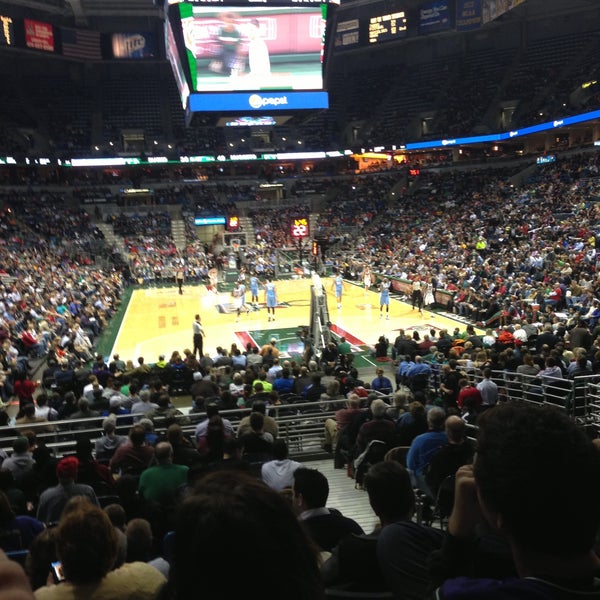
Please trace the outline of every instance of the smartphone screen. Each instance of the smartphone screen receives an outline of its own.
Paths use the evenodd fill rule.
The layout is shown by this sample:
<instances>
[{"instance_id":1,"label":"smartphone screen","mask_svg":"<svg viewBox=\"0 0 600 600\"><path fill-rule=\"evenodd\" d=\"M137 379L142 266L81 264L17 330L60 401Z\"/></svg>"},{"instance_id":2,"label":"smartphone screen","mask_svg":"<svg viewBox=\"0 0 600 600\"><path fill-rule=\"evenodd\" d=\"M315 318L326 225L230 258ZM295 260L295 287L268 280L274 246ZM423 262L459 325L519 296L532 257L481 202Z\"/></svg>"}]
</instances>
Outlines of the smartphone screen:
<instances>
[{"instance_id":1,"label":"smartphone screen","mask_svg":"<svg viewBox=\"0 0 600 600\"><path fill-rule=\"evenodd\" d=\"M59 583L65 579L63 571L62 564L59 560L51 563L51 567L55 583Z\"/></svg>"}]
</instances>

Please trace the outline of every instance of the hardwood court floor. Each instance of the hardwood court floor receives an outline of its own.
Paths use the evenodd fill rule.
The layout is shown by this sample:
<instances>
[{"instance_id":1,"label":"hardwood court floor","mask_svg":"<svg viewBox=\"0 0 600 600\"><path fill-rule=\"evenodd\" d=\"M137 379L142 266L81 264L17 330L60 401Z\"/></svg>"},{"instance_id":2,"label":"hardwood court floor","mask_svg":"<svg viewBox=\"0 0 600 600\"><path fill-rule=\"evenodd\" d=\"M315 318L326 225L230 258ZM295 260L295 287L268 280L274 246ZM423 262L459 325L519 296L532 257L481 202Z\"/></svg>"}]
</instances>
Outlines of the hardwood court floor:
<instances>
[{"instance_id":1,"label":"hardwood court floor","mask_svg":"<svg viewBox=\"0 0 600 600\"><path fill-rule=\"evenodd\" d=\"M218 345L228 349L234 342L244 351L247 341L261 345L275 336L283 356L297 358L302 352L303 347L296 334L302 326L308 326L310 322L310 278L291 280L281 280L276 282L279 305L276 309L276 321L268 322L262 289L260 295L261 306L242 316L238 323L229 292L212 293L205 285L184 286L184 293L179 295L176 287L153 287L134 290L117 333L111 355L117 351L122 359L135 361L142 355L147 363L154 363L162 353L168 359L172 352L192 348L192 325L195 314L200 313L205 332L204 351L214 357ZM422 336L432 328L446 328L450 331L460 324L450 318L424 310L422 316L408 304L392 297L390 303L389 320L379 315L379 292L365 290L360 286L346 282L342 300L342 307L338 310L332 288L333 279L324 279L324 287L327 294L332 332L339 336L344 335L356 351L355 364L360 368L375 369L375 362L368 352L381 335L385 335L392 343L401 327L411 333L415 328ZM386 370L392 371L392 365L388 362Z\"/></svg>"}]
</instances>

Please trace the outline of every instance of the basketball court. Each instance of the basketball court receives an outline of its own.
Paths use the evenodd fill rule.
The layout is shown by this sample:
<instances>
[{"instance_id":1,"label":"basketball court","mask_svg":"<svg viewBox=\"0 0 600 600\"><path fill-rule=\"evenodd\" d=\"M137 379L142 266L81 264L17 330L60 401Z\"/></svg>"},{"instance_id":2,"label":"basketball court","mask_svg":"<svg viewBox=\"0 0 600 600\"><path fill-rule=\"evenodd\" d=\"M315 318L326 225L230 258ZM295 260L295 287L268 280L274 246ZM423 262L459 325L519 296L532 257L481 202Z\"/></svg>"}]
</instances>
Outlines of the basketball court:
<instances>
[{"instance_id":1,"label":"basketball court","mask_svg":"<svg viewBox=\"0 0 600 600\"><path fill-rule=\"evenodd\" d=\"M154 363L162 353L168 358L174 350L192 349L192 324L196 314L200 313L205 332L204 352L214 356L218 346L229 349L233 342L244 352L247 343L260 346L275 338L283 358L300 359L304 350L304 345L299 335L303 327L309 327L311 323L311 278L276 281L278 303L275 321L268 321L263 288L259 292L259 306L250 306L250 293L246 293L246 305L250 312L243 311L238 321L234 300L229 291L222 291L223 284L219 284L220 291L216 292L203 285L184 286L181 296L176 287L152 287L133 290L109 351L111 355L117 352L123 360L131 359L135 362L142 355L147 363ZM463 329L464 325L442 315L424 310L422 316L407 303L391 296L388 320L379 314L379 293L345 281L341 306L338 310L332 286L333 278L323 279L329 313L330 329L335 340L344 335L353 348L354 364L357 368L375 367L376 361L369 353L380 336L385 335L392 344L400 328L410 333L416 329L422 337L432 328L453 330L457 325Z\"/></svg>"}]
</instances>

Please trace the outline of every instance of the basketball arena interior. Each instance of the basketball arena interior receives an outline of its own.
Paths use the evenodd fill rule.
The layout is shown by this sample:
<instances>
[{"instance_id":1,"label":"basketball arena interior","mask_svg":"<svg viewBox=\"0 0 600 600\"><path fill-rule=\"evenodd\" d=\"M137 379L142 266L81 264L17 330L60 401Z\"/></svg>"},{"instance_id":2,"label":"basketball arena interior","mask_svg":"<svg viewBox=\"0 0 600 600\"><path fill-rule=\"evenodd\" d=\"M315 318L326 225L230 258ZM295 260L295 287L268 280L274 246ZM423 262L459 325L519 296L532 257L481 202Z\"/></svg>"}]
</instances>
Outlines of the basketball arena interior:
<instances>
[{"instance_id":1,"label":"basketball arena interior","mask_svg":"<svg viewBox=\"0 0 600 600\"><path fill-rule=\"evenodd\" d=\"M49 564L62 559L74 598L88 597L84 583L94 582L114 598L136 598L117 575L144 580L144 598L192 598L195 593L188 562L197 550L179 547L190 505L216 510L209 499L223 493L222 535L268 527L251 496L294 512L289 534L310 558L301 573L279 558L272 563L282 598L473 598L451 578L463 575L478 581L525 581L514 544L486 547L494 559L440 575L424 556L443 555L461 531L454 485L468 477L485 505L485 466L473 468L473 455L454 452L434 490L426 476L441 446L476 445L480 430L492 430L496 411L539 411L541 424L564 418L590 447L598 444L600 424L600 2L591 0L16 0L0 4L0 514L0 548L19 566L23 592L37 598L60 598ZM59 548L76 516L100 508L98 519L121 518L119 558L94 575ZM548 573L556 556L549 550L526 574L541 578L546 598L567 598L570 587L599 598L595 546L592 567ZM274 494L264 470L273 462L326 475L325 503L310 506L291 478ZM306 525L314 511L340 516L334 527L370 542L362 549L330 542ZM375 499L378 484L395 491L405 475L412 504L405 516L385 514ZM271 576L267 559L287 552L270 534L247 575ZM598 485L574 485L575 475L559 480L574 490L567 502L599 496ZM417 441L433 432L442 440L417 467ZM255 551L236 533L222 559ZM397 521L410 522L422 538L392 537ZM209 520L196 519L194 528L214 544ZM145 551L135 549L141 529L150 533ZM238 598L243 588L233 582L226 598ZM523 543L510 527L496 527L504 535ZM92 502L78 507L69 498L84 495ZM414 541L407 563L395 558ZM363 562L372 572L368 578L356 574ZM373 468L392 461L391 473ZM564 596L547 591L565 584ZM540 449L531 441L530 458Z\"/></svg>"}]
</instances>

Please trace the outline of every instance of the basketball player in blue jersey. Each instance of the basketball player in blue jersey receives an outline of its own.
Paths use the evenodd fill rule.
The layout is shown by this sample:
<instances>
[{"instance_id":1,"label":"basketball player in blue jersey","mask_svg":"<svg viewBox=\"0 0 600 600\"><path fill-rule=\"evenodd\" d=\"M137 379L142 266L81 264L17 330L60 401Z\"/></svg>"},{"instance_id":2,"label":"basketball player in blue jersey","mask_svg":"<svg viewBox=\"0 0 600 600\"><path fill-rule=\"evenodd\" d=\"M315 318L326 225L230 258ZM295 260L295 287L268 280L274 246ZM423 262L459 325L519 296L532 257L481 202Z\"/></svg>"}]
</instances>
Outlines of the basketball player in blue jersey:
<instances>
[{"instance_id":1,"label":"basketball player in blue jersey","mask_svg":"<svg viewBox=\"0 0 600 600\"><path fill-rule=\"evenodd\" d=\"M391 282L386 276L381 283L379 287L380 291L380 319L383 315L383 308L385 305L386 311L386 319L389 320L389 310L390 292Z\"/></svg>"},{"instance_id":2,"label":"basketball player in blue jersey","mask_svg":"<svg viewBox=\"0 0 600 600\"><path fill-rule=\"evenodd\" d=\"M344 284L343 279L339 272L334 278L332 288L335 292L336 300L338 309L341 308L341 304L343 289Z\"/></svg>"},{"instance_id":3,"label":"basketball player in blue jersey","mask_svg":"<svg viewBox=\"0 0 600 600\"><path fill-rule=\"evenodd\" d=\"M259 279L254 273L250 278L249 283L250 287L251 299L251 304L256 307L258 306L259 298L258 299L259 287Z\"/></svg>"},{"instance_id":4,"label":"basketball player in blue jersey","mask_svg":"<svg viewBox=\"0 0 600 600\"><path fill-rule=\"evenodd\" d=\"M265 287L265 300L267 308L268 316L268 321L275 321L275 308L277 304L277 300L276 289L275 285L270 278L268 278Z\"/></svg>"}]
</instances>

